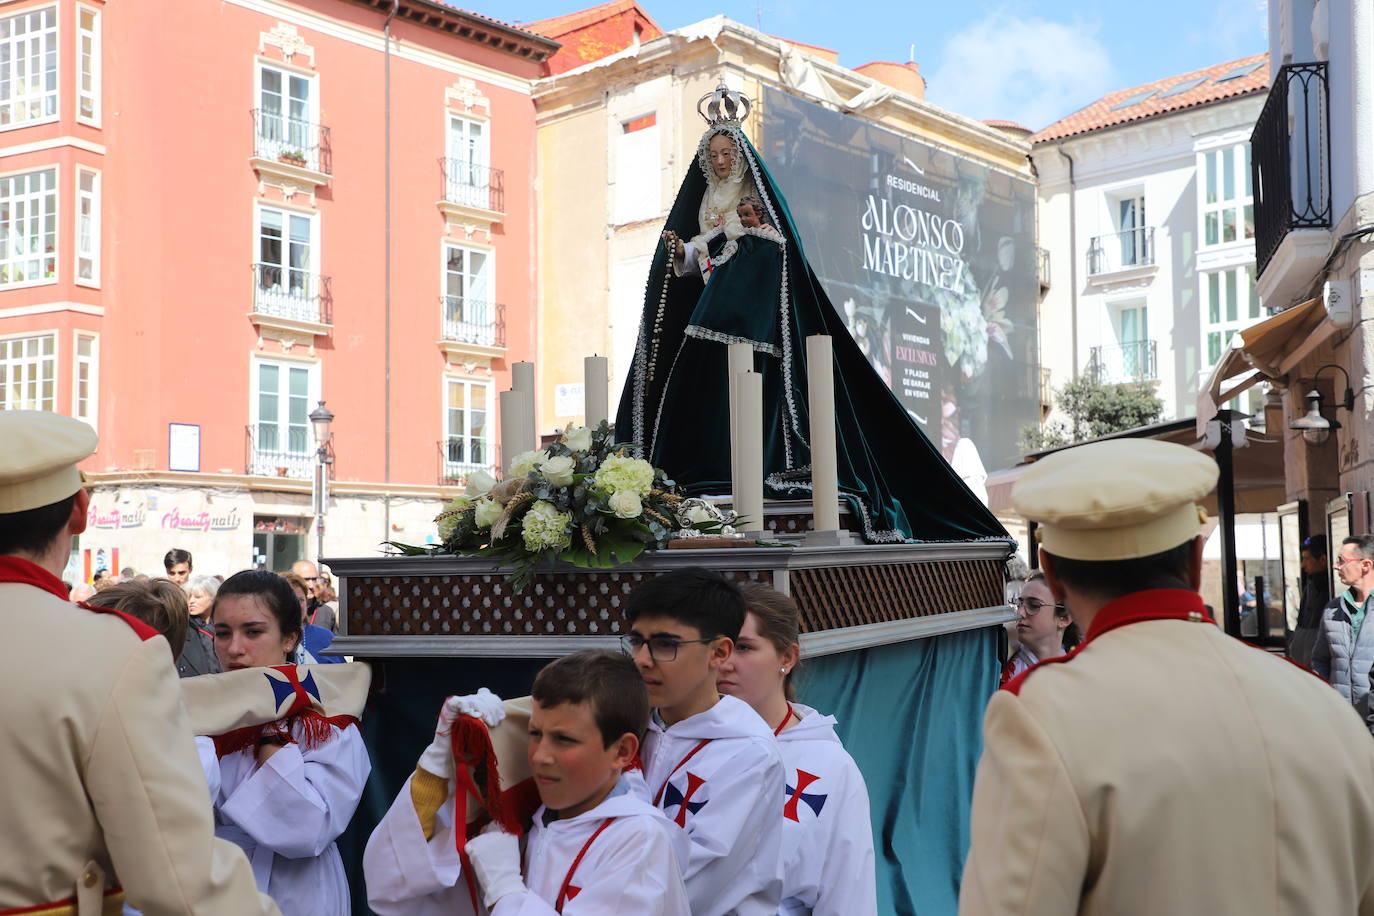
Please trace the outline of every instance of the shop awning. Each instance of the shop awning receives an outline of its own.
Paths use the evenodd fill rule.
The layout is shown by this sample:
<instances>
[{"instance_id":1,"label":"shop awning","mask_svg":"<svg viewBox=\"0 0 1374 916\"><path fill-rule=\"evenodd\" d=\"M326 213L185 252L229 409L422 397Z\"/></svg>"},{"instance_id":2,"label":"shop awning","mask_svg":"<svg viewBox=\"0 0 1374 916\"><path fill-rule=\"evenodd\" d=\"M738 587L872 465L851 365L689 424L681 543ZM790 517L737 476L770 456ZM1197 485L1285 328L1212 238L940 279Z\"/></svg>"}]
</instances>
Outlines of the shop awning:
<instances>
[{"instance_id":1,"label":"shop awning","mask_svg":"<svg viewBox=\"0 0 1374 916\"><path fill-rule=\"evenodd\" d=\"M1316 298L1285 310L1236 333L1214 368L1206 385L1199 394L1196 421L1198 436L1204 435L1206 423L1215 416L1220 405L1261 382L1280 380L1338 329L1327 318L1323 300Z\"/></svg>"}]
</instances>

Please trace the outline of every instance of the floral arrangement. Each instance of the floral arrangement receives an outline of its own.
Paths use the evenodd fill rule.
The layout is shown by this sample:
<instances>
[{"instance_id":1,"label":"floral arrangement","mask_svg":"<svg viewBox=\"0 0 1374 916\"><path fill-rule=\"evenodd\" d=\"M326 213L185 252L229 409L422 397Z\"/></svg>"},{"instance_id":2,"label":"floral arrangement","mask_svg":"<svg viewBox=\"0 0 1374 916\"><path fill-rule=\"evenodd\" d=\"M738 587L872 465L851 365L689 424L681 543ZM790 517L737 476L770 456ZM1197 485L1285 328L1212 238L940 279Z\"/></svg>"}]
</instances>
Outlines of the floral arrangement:
<instances>
[{"instance_id":1,"label":"floral arrangement","mask_svg":"<svg viewBox=\"0 0 1374 916\"><path fill-rule=\"evenodd\" d=\"M556 559L584 568L610 568L633 560L646 549L661 547L674 536L733 535L739 519L702 501L681 496L663 471L631 455L634 445L614 442L613 427L603 421L598 427L568 427L558 441L542 449L523 453L513 458L507 478L499 481L481 470L468 477L465 493L453 500L435 519L442 542L437 549L387 542L406 555L453 554L493 558L516 568L511 578L518 590L529 584L539 563Z\"/></svg>"}]
</instances>

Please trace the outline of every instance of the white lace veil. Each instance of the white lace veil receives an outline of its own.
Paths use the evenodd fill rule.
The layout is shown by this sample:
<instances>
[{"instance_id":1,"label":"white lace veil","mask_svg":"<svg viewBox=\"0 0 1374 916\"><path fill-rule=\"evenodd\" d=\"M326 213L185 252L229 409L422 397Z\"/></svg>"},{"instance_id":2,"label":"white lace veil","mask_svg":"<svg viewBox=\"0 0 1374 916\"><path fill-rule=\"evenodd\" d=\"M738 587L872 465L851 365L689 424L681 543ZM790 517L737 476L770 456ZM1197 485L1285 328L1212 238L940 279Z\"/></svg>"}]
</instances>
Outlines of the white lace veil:
<instances>
[{"instance_id":1,"label":"white lace veil","mask_svg":"<svg viewBox=\"0 0 1374 916\"><path fill-rule=\"evenodd\" d=\"M723 183L736 184L743 180L747 166L741 132L738 127L723 125L708 128L703 134L698 144L697 162L710 188ZM736 147L736 157L730 174L724 180L716 176L709 158L709 149L711 141L716 135L724 135L730 138Z\"/></svg>"}]
</instances>

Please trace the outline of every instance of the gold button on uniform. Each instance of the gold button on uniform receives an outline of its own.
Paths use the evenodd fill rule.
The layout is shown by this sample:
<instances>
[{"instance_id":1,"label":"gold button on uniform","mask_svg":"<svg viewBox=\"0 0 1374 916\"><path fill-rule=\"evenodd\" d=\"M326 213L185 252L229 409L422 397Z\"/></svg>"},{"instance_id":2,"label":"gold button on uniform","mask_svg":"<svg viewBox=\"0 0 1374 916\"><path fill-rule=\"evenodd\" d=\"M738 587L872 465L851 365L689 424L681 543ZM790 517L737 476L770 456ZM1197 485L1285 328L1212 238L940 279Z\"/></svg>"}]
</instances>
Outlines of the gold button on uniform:
<instances>
[{"instance_id":1,"label":"gold button on uniform","mask_svg":"<svg viewBox=\"0 0 1374 916\"><path fill-rule=\"evenodd\" d=\"M85 886L89 888L95 886L98 880L98 878L94 871L88 870L84 873L82 880Z\"/></svg>"}]
</instances>

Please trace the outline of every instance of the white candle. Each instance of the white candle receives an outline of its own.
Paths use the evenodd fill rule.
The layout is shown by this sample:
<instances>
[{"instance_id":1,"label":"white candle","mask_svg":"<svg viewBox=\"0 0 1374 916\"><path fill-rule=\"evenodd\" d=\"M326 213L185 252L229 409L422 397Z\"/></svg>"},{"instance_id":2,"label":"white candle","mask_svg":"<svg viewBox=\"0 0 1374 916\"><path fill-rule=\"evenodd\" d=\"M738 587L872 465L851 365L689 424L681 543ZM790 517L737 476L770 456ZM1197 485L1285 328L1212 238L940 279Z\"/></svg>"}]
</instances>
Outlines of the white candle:
<instances>
[{"instance_id":1,"label":"white candle","mask_svg":"<svg viewBox=\"0 0 1374 916\"><path fill-rule=\"evenodd\" d=\"M732 500L737 512L740 492L738 484L742 477L739 461L741 453L735 428L737 421L738 411L735 404L738 374L753 371L753 346L747 342L727 345L727 368L729 388L728 393L730 411L731 447L731 476Z\"/></svg>"},{"instance_id":2,"label":"white candle","mask_svg":"<svg viewBox=\"0 0 1374 916\"><path fill-rule=\"evenodd\" d=\"M748 531L764 531L763 444L763 396L762 375L754 372L743 372L736 377L736 395L740 452L740 479L735 482L736 510L747 518L742 527Z\"/></svg>"},{"instance_id":3,"label":"white candle","mask_svg":"<svg viewBox=\"0 0 1374 916\"><path fill-rule=\"evenodd\" d=\"M512 390L535 392L535 367L532 362L522 361L511 364L512 384Z\"/></svg>"},{"instance_id":4,"label":"white candle","mask_svg":"<svg viewBox=\"0 0 1374 916\"><path fill-rule=\"evenodd\" d=\"M808 390L813 499L814 531L835 531L839 528L836 439L833 375L832 340L828 335L812 335L806 339Z\"/></svg>"},{"instance_id":5,"label":"white candle","mask_svg":"<svg viewBox=\"0 0 1374 916\"><path fill-rule=\"evenodd\" d=\"M523 417L525 401L522 392L512 390L499 392L500 436L501 462L504 473L508 474L512 462L515 457L529 448L525 443L523 432L525 425Z\"/></svg>"},{"instance_id":6,"label":"white candle","mask_svg":"<svg viewBox=\"0 0 1374 916\"><path fill-rule=\"evenodd\" d=\"M523 451L531 450L538 447L537 421L535 364L527 361L512 363L512 390L520 393L523 401L521 416L520 439Z\"/></svg>"},{"instance_id":7,"label":"white candle","mask_svg":"<svg viewBox=\"0 0 1374 916\"><path fill-rule=\"evenodd\" d=\"M609 420L608 362L607 358L594 355L584 358L584 421L586 426L595 427L603 421Z\"/></svg>"}]
</instances>

